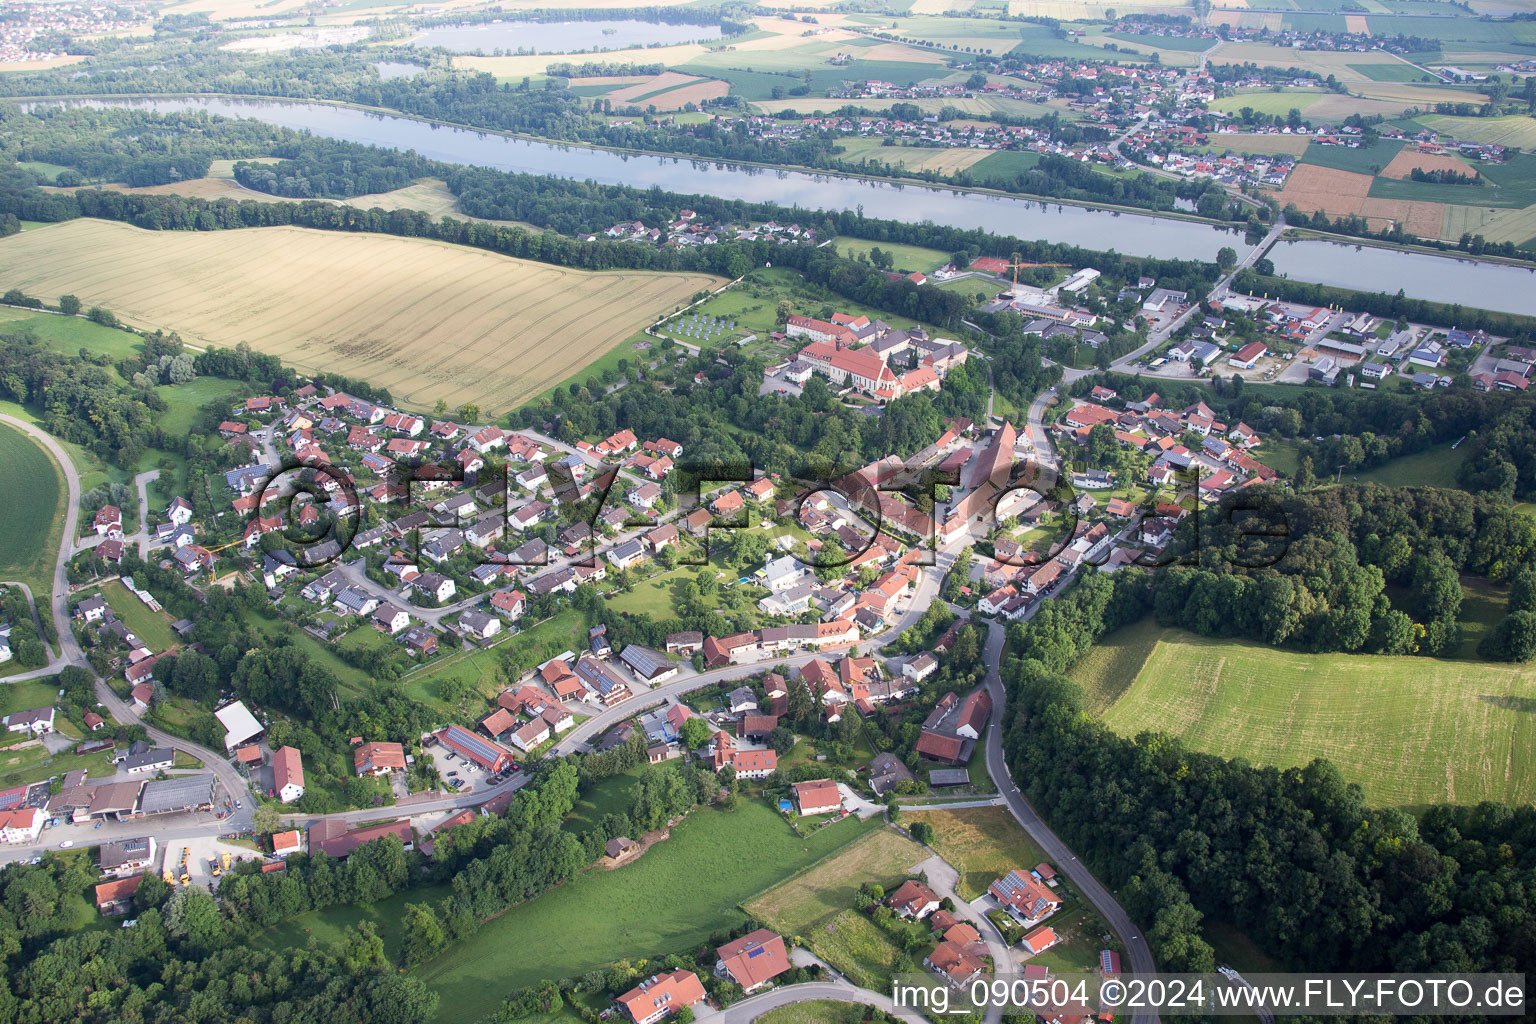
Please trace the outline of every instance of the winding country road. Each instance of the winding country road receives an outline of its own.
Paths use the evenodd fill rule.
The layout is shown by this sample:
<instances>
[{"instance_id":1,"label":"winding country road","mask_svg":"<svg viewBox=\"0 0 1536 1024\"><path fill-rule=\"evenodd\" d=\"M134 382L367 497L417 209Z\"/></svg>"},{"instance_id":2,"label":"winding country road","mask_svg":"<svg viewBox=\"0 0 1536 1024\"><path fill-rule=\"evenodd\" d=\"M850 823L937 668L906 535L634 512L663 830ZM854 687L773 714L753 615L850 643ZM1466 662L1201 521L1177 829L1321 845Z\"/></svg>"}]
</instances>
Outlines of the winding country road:
<instances>
[{"instance_id":1,"label":"winding country road","mask_svg":"<svg viewBox=\"0 0 1536 1024\"><path fill-rule=\"evenodd\" d=\"M999 672L1006 630L990 623L985 649L988 670L985 683L995 710L985 743L986 764L1006 806L1025 831L1090 902L1123 942L1134 973L1150 973L1156 968L1148 944L1115 899L1036 814L1014 786L1003 755L1002 741L1007 695ZM78 530L80 480L67 454L54 438L27 422L0 413L0 421L18 428L41 443L57 461L68 484L68 500L50 610L59 633L62 654L46 672L74 664L92 672L98 698L119 722L139 722L139 717L90 667L70 627L66 567ZM572 729L548 754L555 757L585 748L588 741L617 723L696 689L745 677L776 663L798 668L831 651L811 651L687 675L666 685L640 690L634 699L604 710ZM895 1006L885 994L862 989L836 976L831 981L785 987L747 999L709 1017L725 1024L744 1024L772 1008L822 998L880 1007L906 1021L922 1019ZM917 621L936 598L943 578L969 537L963 536L936 552L933 566L923 567L917 590L881 637L893 637ZM335 815L353 823L399 816L444 811L485 802L507 788L518 788L528 778L521 774L503 786L470 794L446 794L408 805L358 810ZM184 751L202 760L231 798L248 793L247 783L223 754L145 725L154 742ZM216 825L208 820L183 821L159 831L163 839L187 838L250 827L250 806ZM1042 395L1030 406L1026 430L1048 472L1055 472L1053 445L1041 419L1048 395ZM34 852L34 847L0 851L0 863ZM991 948L1001 944L984 917L980 926ZM1134 1024L1158 1024L1156 1014L1138 1014ZM139 480L142 510L145 480ZM318 816L292 816L313 822ZM94 845L89 837L79 845Z\"/></svg>"},{"instance_id":2,"label":"winding country road","mask_svg":"<svg viewBox=\"0 0 1536 1024\"><path fill-rule=\"evenodd\" d=\"M56 563L50 609L58 634L62 655L47 666L51 674L69 664L91 672L98 700L117 722L143 724L150 739L159 745L183 751L200 760L211 771L230 800L238 799L248 794L247 782L228 761L225 753L213 751L142 722L131 704L122 700L92 668L71 629L67 567L78 532L79 505L81 493L80 478L69 456L55 438L30 423L7 414L0 414L0 421L22 431L42 445L51 455L65 476L67 487L67 502L61 544ZM223 821L226 832L250 827L251 801L246 801L247 806Z\"/></svg>"}]
</instances>

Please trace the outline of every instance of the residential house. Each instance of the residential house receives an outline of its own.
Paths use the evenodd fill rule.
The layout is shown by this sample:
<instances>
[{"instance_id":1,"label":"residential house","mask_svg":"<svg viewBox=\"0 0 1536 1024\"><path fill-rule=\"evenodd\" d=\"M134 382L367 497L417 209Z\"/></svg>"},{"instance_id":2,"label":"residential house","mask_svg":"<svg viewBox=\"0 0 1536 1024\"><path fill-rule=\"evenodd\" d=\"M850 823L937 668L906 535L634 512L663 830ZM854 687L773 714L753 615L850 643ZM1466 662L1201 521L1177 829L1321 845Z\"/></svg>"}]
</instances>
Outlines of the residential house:
<instances>
[{"instance_id":1,"label":"residential house","mask_svg":"<svg viewBox=\"0 0 1536 1024\"><path fill-rule=\"evenodd\" d=\"M627 992L617 997L615 1001L634 1024L654 1024L675 1013L684 1007L689 1007L705 999L705 990L693 972L680 969L670 973L654 975Z\"/></svg>"},{"instance_id":2,"label":"residential house","mask_svg":"<svg viewBox=\"0 0 1536 1024\"><path fill-rule=\"evenodd\" d=\"M794 805L801 816L830 813L842 810L842 795L836 783L829 779L822 779L793 784Z\"/></svg>"},{"instance_id":3,"label":"residential house","mask_svg":"<svg viewBox=\"0 0 1536 1024\"><path fill-rule=\"evenodd\" d=\"M910 878L892 893L887 902L893 913L901 917L916 920L921 920L940 908L940 899L926 884Z\"/></svg>"},{"instance_id":4,"label":"residential house","mask_svg":"<svg viewBox=\"0 0 1536 1024\"><path fill-rule=\"evenodd\" d=\"M716 974L734 981L747 993L754 992L791 968L783 937L763 927L717 948Z\"/></svg>"},{"instance_id":5,"label":"residential house","mask_svg":"<svg viewBox=\"0 0 1536 1024\"><path fill-rule=\"evenodd\" d=\"M1053 891L1030 873L1017 869L992 884L988 891L1008 913L1022 923L1024 927L1032 928L1061 908L1062 901Z\"/></svg>"},{"instance_id":6,"label":"residential house","mask_svg":"<svg viewBox=\"0 0 1536 1024\"><path fill-rule=\"evenodd\" d=\"M358 747L354 752L354 767L357 775L383 776L395 771L404 771L407 765L403 746L399 743L387 742L369 742Z\"/></svg>"},{"instance_id":7,"label":"residential house","mask_svg":"<svg viewBox=\"0 0 1536 1024\"><path fill-rule=\"evenodd\" d=\"M303 797L305 787L304 773L300 751L291 746L284 746L273 752L274 791L281 803L291 803Z\"/></svg>"}]
</instances>

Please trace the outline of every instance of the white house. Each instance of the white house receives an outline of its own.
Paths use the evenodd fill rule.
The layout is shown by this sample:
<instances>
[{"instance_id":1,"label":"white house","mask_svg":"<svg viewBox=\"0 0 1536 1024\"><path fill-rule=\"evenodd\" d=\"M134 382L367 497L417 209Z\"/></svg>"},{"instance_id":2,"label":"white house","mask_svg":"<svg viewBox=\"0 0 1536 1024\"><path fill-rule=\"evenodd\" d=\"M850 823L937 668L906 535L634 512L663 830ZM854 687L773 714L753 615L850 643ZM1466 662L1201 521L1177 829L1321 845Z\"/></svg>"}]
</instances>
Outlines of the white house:
<instances>
[{"instance_id":1,"label":"white house","mask_svg":"<svg viewBox=\"0 0 1536 1024\"><path fill-rule=\"evenodd\" d=\"M51 707L47 707L18 712L6 715L2 720L10 732L26 732L33 735L39 735L54 732L55 710Z\"/></svg>"},{"instance_id":2,"label":"white house","mask_svg":"<svg viewBox=\"0 0 1536 1024\"><path fill-rule=\"evenodd\" d=\"M177 496L168 506L166 514L168 520L176 526L186 526L190 521L193 514L193 507L187 499Z\"/></svg>"},{"instance_id":3,"label":"white house","mask_svg":"<svg viewBox=\"0 0 1536 1024\"><path fill-rule=\"evenodd\" d=\"M12 844L35 841L39 837L46 816L43 807L32 807L0 811L0 843Z\"/></svg>"}]
</instances>

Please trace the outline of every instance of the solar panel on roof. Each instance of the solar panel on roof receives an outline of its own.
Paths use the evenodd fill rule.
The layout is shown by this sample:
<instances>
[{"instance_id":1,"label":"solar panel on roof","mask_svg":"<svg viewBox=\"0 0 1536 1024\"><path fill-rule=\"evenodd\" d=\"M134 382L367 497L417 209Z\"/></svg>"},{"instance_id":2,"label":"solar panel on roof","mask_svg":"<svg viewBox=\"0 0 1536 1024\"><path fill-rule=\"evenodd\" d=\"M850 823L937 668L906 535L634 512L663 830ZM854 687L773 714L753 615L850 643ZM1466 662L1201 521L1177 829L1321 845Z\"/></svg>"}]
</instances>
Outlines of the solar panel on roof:
<instances>
[{"instance_id":1,"label":"solar panel on roof","mask_svg":"<svg viewBox=\"0 0 1536 1024\"><path fill-rule=\"evenodd\" d=\"M751 948L747 952L748 959L753 959L766 952L764 948L760 946Z\"/></svg>"}]
</instances>

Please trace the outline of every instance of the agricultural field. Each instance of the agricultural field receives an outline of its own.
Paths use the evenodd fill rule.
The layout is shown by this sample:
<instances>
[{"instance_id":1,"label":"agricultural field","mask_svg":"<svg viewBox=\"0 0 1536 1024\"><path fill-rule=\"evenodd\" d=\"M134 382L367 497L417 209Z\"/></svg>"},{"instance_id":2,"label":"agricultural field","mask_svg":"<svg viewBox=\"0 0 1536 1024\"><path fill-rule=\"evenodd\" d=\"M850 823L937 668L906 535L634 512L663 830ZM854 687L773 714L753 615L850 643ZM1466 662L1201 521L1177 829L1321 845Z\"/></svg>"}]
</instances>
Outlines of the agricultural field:
<instances>
[{"instance_id":1,"label":"agricultural field","mask_svg":"<svg viewBox=\"0 0 1536 1024\"><path fill-rule=\"evenodd\" d=\"M202 233L150 232L115 223L78 220L39 233L25 232L0 243L0 274L28 292L49 295L72 291L108 306L128 322L177 330L195 344L232 345L242 340L299 368L347 374L390 389L397 403L426 410L440 397L452 403L473 402L493 416L569 377L665 310L720 282L711 275L576 271L427 240L332 233L285 227Z\"/></svg>"},{"instance_id":2,"label":"agricultural field","mask_svg":"<svg viewBox=\"0 0 1536 1024\"><path fill-rule=\"evenodd\" d=\"M1178 736L1195 749L1227 757L1242 756L1258 764L1298 766L1325 755L1376 804L1410 806L1441 802L1469 804L1487 799L1520 804L1536 799L1536 728L1527 709L1536 701L1536 677L1518 666L1421 658L1339 654L1307 655L1242 641L1206 639L1173 629L1163 631L1140 673L1103 716L1105 723L1126 737L1149 729Z\"/></svg>"},{"instance_id":3,"label":"agricultural field","mask_svg":"<svg viewBox=\"0 0 1536 1024\"><path fill-rule=\"evenodd\" d=\"M1235 114L1247 107L1259 113L1284 117L1293 108L1305 113L1309 106L1321 99L1326 94L1321 90L1287 90L1280 92L1265 90L1249 92L1239 92L1233 95L1217 98L1208 104L1211 109Z\"/></svg>"},{"instance_id":4,"label":"agricultural field","mask_svg":"<svg viewBox=\"0 0 1536 1024\"><path fill-rule=\"evenodd\" d=\"M933 848L960 873L956 889L961 898L971 900L985 893L989 885L1015 868L1029 870L1048 859L1023 830L1005 807L984 807L969 809L925 811L913 807L902 810L906 821L926 821L935 828Z\"/></svg>"},{"instance_id":5,"label":"agricultural field","mask_svg":"<svg viewBox=\"0 0 1536 1024\"><path fill-rule=\"evenodd\" d=\"M994 181L1012 182L1020 174L1036 166L1039 162L1039 153L1006 150L993 152L973 167L971 172L975 179L985 184Z\"/></svg>"},{"instance_id":6,"label":"agricultural field","mask_svg":"<svg viewBox=\"0 0 1536 1024\"><path fill-rule=\"evenodd\" d=\"M1441 80L1408 63L1361 63L1349 65L1350 69L1375 82L1391 82L1433 84L1440 84Z\"/></svg>"},{"instance_id":7,"label":"agricultural field","mask_svg":"<svg viewBox=\"0 0 1536 1024\"><path fill-rule=\"evenodd\" d=\"M543 229L521 222L473 217L464 213L456 197L441 179L425 178L407 186L389 192L369 194L346 199L298 199L276 196L246 188L233 179L231 168L236 161L214 161L208 177L155 186L131 187L117 183L96 184L91 187L128 194L175 195L213 200L224 198L268 202L323 202L360 209L415 210L436 219L447 216L462 220L521 227L535 234ZM44 191L72 193L78 189L45 187ZM271 162L262 157L247 162Z\"/></svg>"},{"instance_id":8,"label":"agricultural field","mask_svg":"<svg viewBox=\"0 0 1536 1024\"><path fill-rule=\"evenodd\" d=\"M745 904L743 908L770 927L787 935L799 935L815 953L861 984L882 988L887 984L898 948L892 938L851 905L857 888L869 881L890 889L904 878L908 869L927 858L924 849L894 831L882 828Z\"/></svg>"},{"instance_id":9,"label":"agricultural field","mask_svg":"<svg viewBox=\"0 0 1536 1024\"><path fill-rule=\"evenodd\" d=\"M1536 119L1521 114L1490 118L1458 117L1446 115L1424 115L1415 119L1425 126L1439 132L1447 133L1462 140L1500 144L1525 148L1536 146Z\"/></svg>"},{"instance_id":10,"label":"agricultural field","mask_svg":"<svg viewBox=\"0 0 1536 1024\"><path fill-rule=\"evenodd\" d=\"M0 532L0 580L21 582L27 585L40 605L46 607L52 593L53 569L61 541L64 516L64 487L58 470L49 454L29 437L14 427L0 423L0 521L6 525Z\"/></svg>"},{"instance_id":11,"label":"agricultural field","mask_svg":"<svg viewBox=\"0 0 1536 1024\"><path fill-rule=\"evenodd\" d=\"M1164 632L1150 616L1111 632L1093 645L1066 675L1083 690L1085 709L1094 714L1102 714L1115 703L1141 671Z\"/></svg>"},{"instance_id":12,"label":"agricultural field","mask_svg":"<svg viewBox=\"0 0 1536 1024\"><path fill-rule=\"evenodd\" d=\"M698 945L714 932L740 923L746 918L739 906L767 887L881 825L878 818L865 821L852 817L800 840L766 803L745 800L736 811L696 810L667 839L652 846L640 858L617 870L591 870L484 925L470 942L454 946L415 972L429 987L445 995L438 1021L476 1020L494 1011L509 991L543 979L575 976L622 959L632 959ZM657 900L658 892L679 892L686 881L686 898ZM752 859L739 856L744 847L755 851Z\"/></svg>"},{"instance_id":13,"label":"agricultural field","mask_svg":"<svg viewBox=\"0 0 1536 1024\"><path fill-rule=\"evenodd\" d=\"M910 171L932 171L939 174L949 175L980 162L989 156L992 151L978 148L960 147L923 147L898 145L886 146L881 138L856 138L839 140L840 158L849 161L871 160L898 166Z\"/></svg>"},{"instance_id":14,"label":"agricultural field","mask_svg":"<svg viewBox=\"0 0 1536 1024\"><path fill-rule=\"evenodd\" d=\"M1320 210L1332 217L1353 214L1364 216L1374 228L1385 228L1390 221L1401 221L1407 230L1421 237L1437 238L1444 224L1444 207L1441 203L1414 199L1373 197L1372 193L1383 180L1368 174L1308 163L1299 163L1276 196L1282 206L1294 204L1301 211L1311 213ZM1318 147L1308 148L1309 155Z\"/></svg>"}]
</instances>

